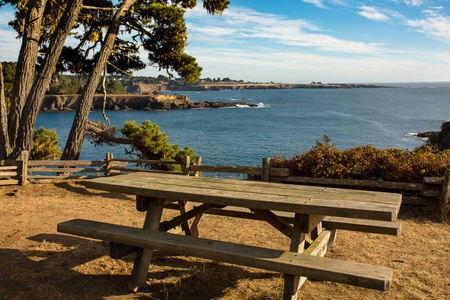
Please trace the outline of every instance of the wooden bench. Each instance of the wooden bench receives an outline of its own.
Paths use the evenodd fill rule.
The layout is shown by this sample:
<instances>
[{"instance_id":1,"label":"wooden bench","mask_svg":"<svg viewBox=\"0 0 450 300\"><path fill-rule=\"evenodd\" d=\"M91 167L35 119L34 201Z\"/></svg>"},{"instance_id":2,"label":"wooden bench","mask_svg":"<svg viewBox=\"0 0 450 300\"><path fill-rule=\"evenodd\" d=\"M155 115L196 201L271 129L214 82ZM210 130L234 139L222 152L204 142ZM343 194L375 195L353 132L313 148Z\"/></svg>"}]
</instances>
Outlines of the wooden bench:
<instances>
[{"instance_id":1,"label":"wooden bench","mask_svg":"<svg viewBox=\"0 0 450 300\"><path fill-rule=\"evenodd\" d=\"M401 235L401 223L397 222L349 218L328 216L323 219L322 224L325 228L355 231L370 233L374 233L390 235ZM238 207L227 207L222 209L212 208L204 212L206 214L217 215L248 219L263 220L259 215L254 213L249 209ZM294 224L294 214L286 212L273 212L279 217L280 217L290 224ZM179 206L175 204L167 204L164 208L178 210ZM193 203L193 208L198 208L202 203ZM169 230L173 227L163 227L164 230Z\"/></svg>"},{"instance_id":2,"label":"wooden bench","mask_svg":"<svg viewBox=\"0 0 450 300\"><path fill-rule=\"evenodd\" d=\"M391 268L322 257L334 240L334 230L324 230L316 240L307 248L303 254L292 252L231 243L168 233L154 230L141 229L80 219L75 219L58 224L57 228L59 232L96 239L108 241L113 244L120 244L143 248L157 249L163 251L251 267L287 274L299 275L315 279L331 281L380 290L389 290L392 278L392 272Z\"/></svg>"}]
</instances>

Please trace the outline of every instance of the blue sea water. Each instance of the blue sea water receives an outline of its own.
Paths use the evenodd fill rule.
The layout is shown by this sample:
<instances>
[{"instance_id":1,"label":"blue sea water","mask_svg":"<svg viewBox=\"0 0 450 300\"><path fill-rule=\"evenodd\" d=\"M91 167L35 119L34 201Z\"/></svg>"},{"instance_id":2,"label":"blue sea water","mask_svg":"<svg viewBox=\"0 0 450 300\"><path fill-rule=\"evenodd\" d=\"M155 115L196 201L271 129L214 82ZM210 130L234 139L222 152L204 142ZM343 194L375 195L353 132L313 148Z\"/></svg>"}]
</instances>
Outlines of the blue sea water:
<instances>
[{"instance_id":1,"label":"blue sea water","mask_svg":"<svg viewBox=\"0 0 450 300\"><path fill-rule=\"evenodd\" d=\"M302 151L309 151L326 133L338 148L343 149L369 144L381 148L396 147L404 149L412 149L425 143L422 139L415 137L413 133L439 130L442 123L450 118L450 82L445 83L416 83L386 84L397 88L351 89L312 89L266 90L179 92L194 101L242 101L258 104L257 108L242 107L234 108L183 110L167 111L107 111L107 115L112 124L121 127L125 121L134 120L139 123L145 120L150 120L160 126L162 131L170 137L172 143L177 143L182 147L188 146L201 156L203 164L224 165L261 165L261 159L279 154L293 156ZM71 128L74 112L51 112L39 114L36 127L56 128L62 149ZM114 153L114 157L126 157L123 146L105 146L95 147L86 140L83 147L80 159L104 159L106 151ZM91 112L90 120L102 120L101 112Z\"/></svg>"}]
</instances>

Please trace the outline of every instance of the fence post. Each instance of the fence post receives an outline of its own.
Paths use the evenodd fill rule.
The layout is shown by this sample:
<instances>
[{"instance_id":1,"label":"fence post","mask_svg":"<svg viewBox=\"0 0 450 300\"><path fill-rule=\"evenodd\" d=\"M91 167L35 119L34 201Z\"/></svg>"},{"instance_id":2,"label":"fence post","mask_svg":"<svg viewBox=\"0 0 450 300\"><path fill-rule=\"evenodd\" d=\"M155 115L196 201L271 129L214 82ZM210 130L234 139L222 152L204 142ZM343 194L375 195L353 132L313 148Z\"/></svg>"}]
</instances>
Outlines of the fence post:
<instances>
[{"instance_id":1,"label":"fence post","mask_svg":"<svg viewBox=\"0 0 450 300\"><path fill-rule=\"evenodd\" d=\"M111 172L111 161L113 158L113 154L111 153L106 153L105 164L105 170L104 175L106 176L110 176Z\"/></svg>"},{"instance_id":2,"label":"fence post","mask_svg":"<svg viewBox=\"0 0 450 300\"><path fill-rule=\"evenodd\" d=\"M183 167L182 171L184 175L189 175L190 165L190 156L186 155L184 158Z\"/></svg>"},{"instance_id":3,"label":"fence post","mask_svg":"<svg viewBox=\"0 0 450 300\"><path fill-rule=\"evenodd\" d=\"M28 166L28 162L29 152L27 151L22 151L21 154L21 185L23 186L27 184L27 178Z\"/></svg>"},{"instance_id":4,"label":"fence post","mask_svg":"<svg viewBox=\"0 0 450 300\"><path fill-rule=\"evenodd\" d=\"M270 180L270 158L263 158L262 161L262 178L261 178L263 182L269 182Z\"/></svg>"},{"instance_id":5,"label":"fence post","mask_svg":"<svg viewBox=\"0 0 450 300\"><path fill-rule=\"evenodd\" d=\"M439 207L439 215L442 221L448 221L450 218L450 200L449 202L450 194L450 169L445 170L445 176L443 184L442 192Z\"/></svg>"},{"instance_id":6,"label":"fence post","mask_svg":"<svg viewBox=\"0 0 450 300\"><path fill-rule=\"evenodd\" d=\"M199 166L201 165L202 157L198 156L196 158L195 164L194 162L194 166ZM195 177L199 177L200 173L199 171L195 171L194 174Z\"/></svg>"}]
</instances>

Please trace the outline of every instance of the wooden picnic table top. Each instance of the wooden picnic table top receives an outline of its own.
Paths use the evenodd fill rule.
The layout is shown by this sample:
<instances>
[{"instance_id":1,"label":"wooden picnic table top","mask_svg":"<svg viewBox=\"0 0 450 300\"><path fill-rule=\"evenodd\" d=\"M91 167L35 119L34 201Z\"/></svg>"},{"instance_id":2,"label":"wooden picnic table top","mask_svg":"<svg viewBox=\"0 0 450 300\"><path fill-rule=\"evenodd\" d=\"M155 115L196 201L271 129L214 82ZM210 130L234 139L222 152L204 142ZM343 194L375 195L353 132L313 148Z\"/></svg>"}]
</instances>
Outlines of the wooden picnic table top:
<instances>
[{"instance_id":1,"label":"wooden picnic table top","mask_svg":"<svg viewBox=\"0 0 450 300\"><path fill-rule=\"evenodd\" d=\"M389 221L395 221L401 205L401 194L391 193L310 186L240 180L197 177L159 173L137 172L122 175L107 177L102 177L86 181L85 187L89 188L149 197L199 202L211 204L241 207L256 209L292 212L298 213Z\"/></svg>"}]
</instances>

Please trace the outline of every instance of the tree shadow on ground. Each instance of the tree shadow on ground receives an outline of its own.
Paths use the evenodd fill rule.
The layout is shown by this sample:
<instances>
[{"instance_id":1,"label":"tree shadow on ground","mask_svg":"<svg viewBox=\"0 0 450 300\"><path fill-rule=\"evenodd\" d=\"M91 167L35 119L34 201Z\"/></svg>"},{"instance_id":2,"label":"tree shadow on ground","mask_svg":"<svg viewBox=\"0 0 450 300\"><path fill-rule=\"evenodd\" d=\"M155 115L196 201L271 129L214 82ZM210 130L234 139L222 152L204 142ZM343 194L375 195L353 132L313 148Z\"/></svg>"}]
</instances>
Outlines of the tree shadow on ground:
<instances>
[{"instance_id":1,"label":"tree shadow on ground","mask_svg":"<svg viewBox=\"0 0 450 300\"><path fill-rule=\"evenodd\" d=\"M131 195L127 195L118 193L106 192L98 190L90 190L86 189L83 185L83 182L72 183L66 182L61 182L57 183L54 183L55 186L59 188L64 189L73 193L84 195L100 196L103 197L116 199L123 200L136 200L134 199L136 198Z\"/></svg>"},{"instance_id":2,"label":"tree shadow on ground","mask_svg":"<svg viewBox=\"0 0 450 300\"><path fill-rule=\"evenodd\" d=\"M108 296L119 296L126 299L213 299L225 295L228 289L236 286L240 280L268 279L281 276L277 273L267 272L199 259L155 251L148 276L147 286L137 293L131 293L127 290L134 254L118 261L109 258L109 250L108 243L64 235L54 234L38 234L27 239L40 243L23 252L16 249L0 249L0 287L0 291L7 299L98 299Z\"/></svg>"},{"instance_id":3,"label":"tree shadow on ground","mask_svg":"<svg viewBox=\"0 0 450 300\"><path fill-rule=\"evenodd\" d=\"M413 220L417 222L422 222L429 221L437 223L442 223L439 217L438 210L438 204L434 205L426 205L422 206L408 205L402 205L398 217L399 220Z\"/></svg>"}]
</instances>

